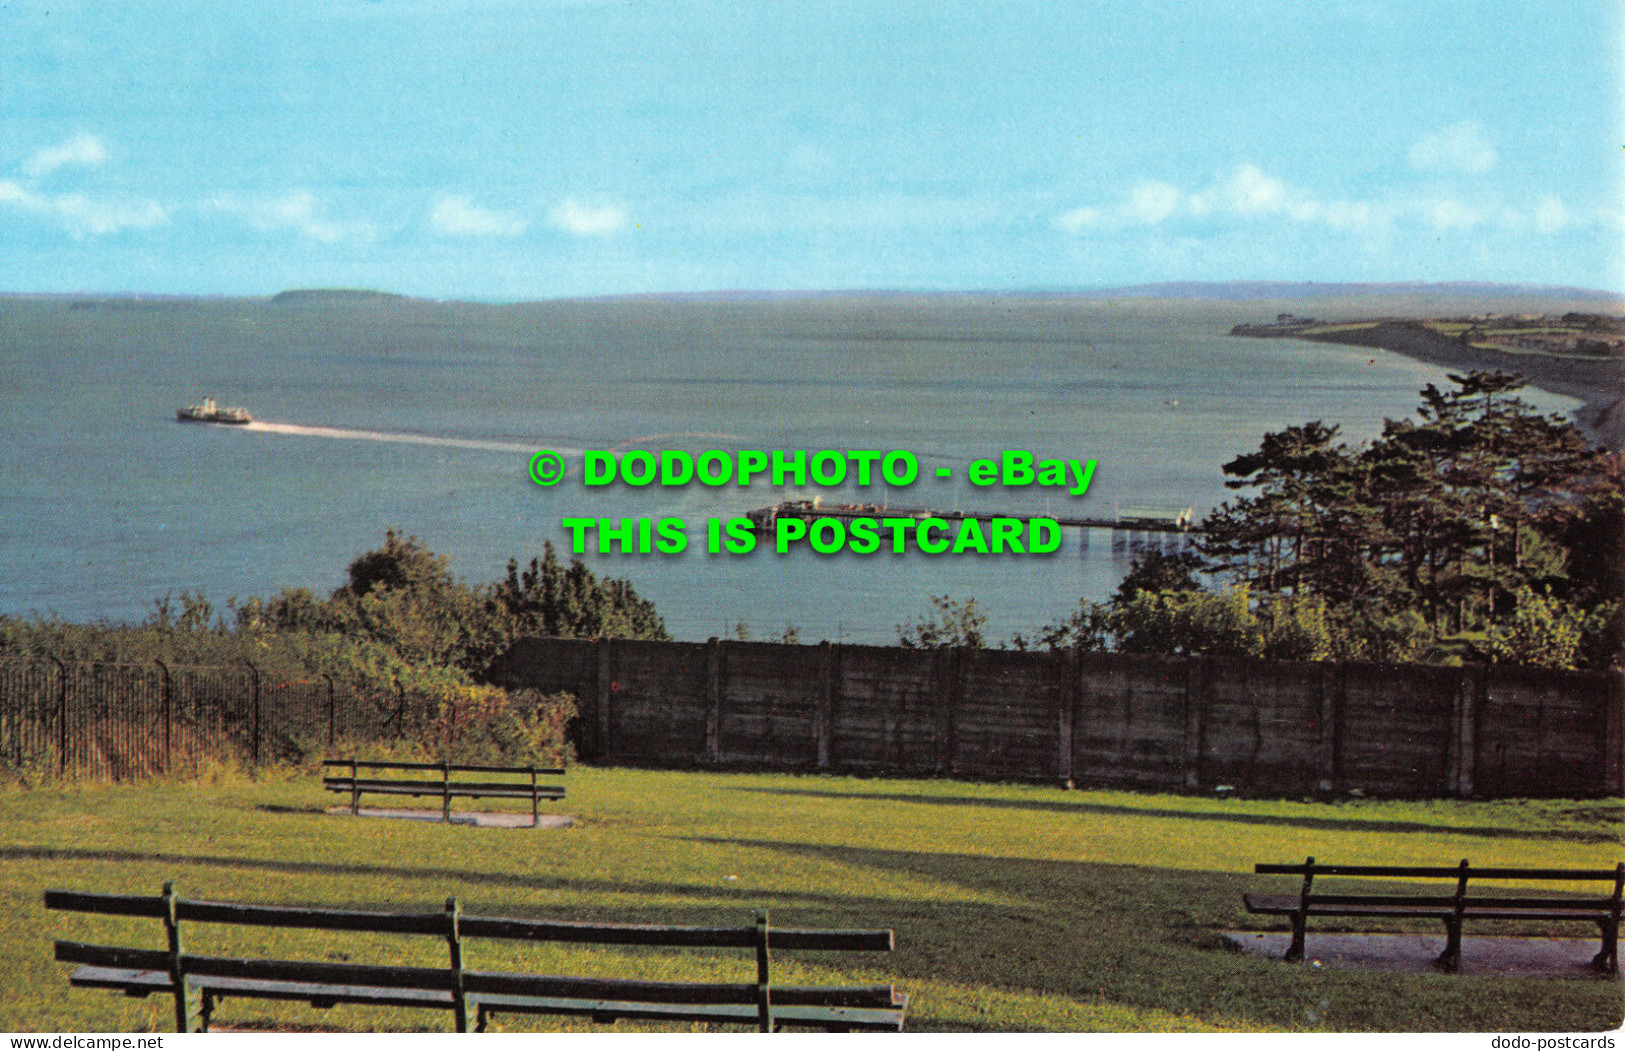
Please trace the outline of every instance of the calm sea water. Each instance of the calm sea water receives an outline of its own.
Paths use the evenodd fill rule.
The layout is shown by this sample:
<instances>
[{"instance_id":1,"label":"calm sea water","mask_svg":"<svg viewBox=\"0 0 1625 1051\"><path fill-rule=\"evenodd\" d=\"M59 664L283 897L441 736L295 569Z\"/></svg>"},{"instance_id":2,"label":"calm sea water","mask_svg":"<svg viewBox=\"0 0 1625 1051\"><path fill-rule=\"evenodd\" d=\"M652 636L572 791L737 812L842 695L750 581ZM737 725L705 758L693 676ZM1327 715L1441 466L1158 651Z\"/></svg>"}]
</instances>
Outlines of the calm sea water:
<instances>
[{"instance_id":1,"label":"calm sea water","mask_svg":"<svg viewBox=\"0 0 1625 1051\"><path fill-rule=\"evenodd\" d=\"M503 306L419 303L0 300L0 612L123 620L144 618L158 595L201 590L216 604L299 585L325 592L343 582L345 565L395 526L451 557L453 570L470 582L497 579L508 561L568 543L560 518L681 517L695 540L685 555L586 556L596 572L630 578L679 638L775 636L793 624L804 641L886 642L929 609L929 595L976 598L997 638L1063 617L1079 598L1109 596L1127 565L1100 531L1083 550L1075 530L1053 556L704 554L703 522L812 492L765 488L587 489L576 476L545 490L527 479L529 452L551 447L578 464L582 449L910 449L919 459L923 480L905 490L825 492L823 496L913 506L1111 517L1121 505L1192 506L1199 515L1229 496L1219 467L1274 429L1315 419L1339 422L1351 442L1375 436L1385 418L1412 415L1421 386L1445 382L1443 371L1376 350L1228 337L1233 323L1271 319L1280 308L1340 317L1360 312L1362 303L1213 303L1055 298L832 296L706 302L614 300ZM968 462L1007 450L1098 461L1089 494L973 487L964 478ZM206 395L250 408L261 425L247 428L177 424L173 411ZM1542 409L1568 412L1573 401L1532 391Z\"/></svg>"}]
</instances>

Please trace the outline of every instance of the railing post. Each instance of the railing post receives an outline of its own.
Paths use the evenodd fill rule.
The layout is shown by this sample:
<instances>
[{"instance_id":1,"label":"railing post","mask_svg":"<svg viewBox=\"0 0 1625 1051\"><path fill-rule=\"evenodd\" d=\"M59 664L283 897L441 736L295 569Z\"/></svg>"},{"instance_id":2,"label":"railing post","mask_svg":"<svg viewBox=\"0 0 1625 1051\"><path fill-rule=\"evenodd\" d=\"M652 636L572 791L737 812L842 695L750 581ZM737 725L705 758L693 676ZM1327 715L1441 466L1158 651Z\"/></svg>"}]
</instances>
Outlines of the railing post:
<instances>
[{"instance_id":1,"label":"railing post","mask_svg":"<svg viewBox=\"0 0 1625 1051\"><path fill-rule=\"evenodd\" d=\"M755 928L755 943L757 962L757 1000L759 1031L765 1033L772 1033L774 1027L772 1015L769 969L769 932L768 911L762 910L758 912Z\"/></svg>"},{"instance_id":2,"label":"railing post","mask_svg":"<svg viewBox=\"0 0 1625 1051\"><path fill-rule=\"evenodd\" d=\"M451 797L449 785L449 762L443 758L441 763L442 773L443 817L443 821L450 823L450 803Z\"/></svg>"}]
</instances>

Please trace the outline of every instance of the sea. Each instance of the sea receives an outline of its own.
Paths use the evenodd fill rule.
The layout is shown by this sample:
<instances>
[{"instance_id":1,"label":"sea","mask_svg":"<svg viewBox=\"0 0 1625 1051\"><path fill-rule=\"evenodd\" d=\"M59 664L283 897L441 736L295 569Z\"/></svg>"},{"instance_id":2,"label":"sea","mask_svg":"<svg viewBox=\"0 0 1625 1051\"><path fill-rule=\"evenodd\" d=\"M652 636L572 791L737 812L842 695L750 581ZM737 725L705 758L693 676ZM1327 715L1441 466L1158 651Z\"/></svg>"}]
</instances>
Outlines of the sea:
<instances>
[{"instance_id":1,"label":"sea","mask_svg":"<svg viewBox=\"0 0 1625 1051\"><path fill-rule=\"evenodd\" d=\"M749 554L708 553L706 527L785 500L876 503L891 517L919 509L1102 519L1141 514L1203 513L1234 496L1221 469L1272 431L1314 420L1337 424L1351 445L1378 436L1385 420L1413 416L1424 385L1447 385L1446 370L1371 348L1228 335L1233 324L1272 321L1280 311L1331 318L1526 308L1528 302L1418 303L1392 297L1233 301L1066 295L716 295L483 304L329 292L256 298L0 297L0 614L138 623L166 596L201 593L217 608L299 586L324 594L343 583L349 563L395 529L443 555L460 578L481 585L540 554L545 541L572 558L569 518L619 526L673 519L687 544L682 552L598 551L593 529L580 556L597 575L627 578L679 639L740 638L887 644L931 614L933 596L976 604L991 643L1035 634L1088 599L1110 597L1143 537L1067 528L1055 553L813 551L802 543L781 554L766 540ZM906 452L919 464L912 485L587 485L581 469L587 451ZM1006 455L1096 464L1084 495L1058 486L972 483L971 464ZM208 396L254 414L248 427L177 422L176 410ZM531 480L530 461L542 449L560 453L566 476L548 487ZM1526 398L1546 412L1570 413L1576 401L1531 389Z\"/></svg>"}]
</instances>

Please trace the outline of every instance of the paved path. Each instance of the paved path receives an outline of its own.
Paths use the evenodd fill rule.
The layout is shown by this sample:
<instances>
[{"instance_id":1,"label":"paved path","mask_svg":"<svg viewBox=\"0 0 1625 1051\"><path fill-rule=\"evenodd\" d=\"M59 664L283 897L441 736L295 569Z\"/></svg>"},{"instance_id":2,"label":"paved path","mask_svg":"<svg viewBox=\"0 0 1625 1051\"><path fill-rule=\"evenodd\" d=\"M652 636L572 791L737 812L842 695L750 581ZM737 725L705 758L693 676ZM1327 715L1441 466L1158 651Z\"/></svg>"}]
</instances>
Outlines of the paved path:
<instances>
[{"instance_id":1,"label":"paved path","mask_svg":"<svg viewBox=\"0 0 1625 1051\"><path fill-rule=\"evenodd\" d=\"M1567 977L1599 980L1607 978L1591 968L1590 961L1600 948L1600 938L1575 938L1480 936L1467 935L1463 937L1461 973L1515 977ZM1375 934L1317 934L1310 930L1306 943L1306 966L1339 969L1360 969L1434 974L1433 960L1444 949L1445 935ZM1245 951L1281 959L1290 943L1290 934L1270 932L1226 932L1225 937Z\"/></svg>"},{"instance_id":2,"label":"paved path","mask_svg":"<svg viewBox=\"0 0 1625 1051\"><path fill-rule=\"evenodd\" d=\"M531 815L508 812L475 812L451 811L450 823L491 828L533 828ZM389 809L361 807L357 816L366 817L443 822L441 810L413 809ZM544 829L569 827L574 823L572 815L540 815L538 828ZM327 813L351 816L351 809L347 806L327 807Z\"/></svg>"}]
</instances>

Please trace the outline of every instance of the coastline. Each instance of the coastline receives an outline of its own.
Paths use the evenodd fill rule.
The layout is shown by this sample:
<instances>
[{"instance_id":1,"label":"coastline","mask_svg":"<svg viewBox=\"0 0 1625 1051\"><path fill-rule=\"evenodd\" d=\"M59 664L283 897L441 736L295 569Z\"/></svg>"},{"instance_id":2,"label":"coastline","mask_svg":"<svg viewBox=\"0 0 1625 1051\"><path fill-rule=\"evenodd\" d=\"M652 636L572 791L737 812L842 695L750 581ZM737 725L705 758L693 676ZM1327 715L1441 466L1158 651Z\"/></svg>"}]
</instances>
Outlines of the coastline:
<instances>
[{"instance_id":1,"label":"coastline","mask_svg":"<svg viewBox=\"0 0 1625 1051\"><path fill-rule=\"evenodd\" d=\"M1511 353L1461 343L1429 330L1419 322L1386 320L1368 326L1317 333L1282 331L1278 335L1264 331L1269 326L1250 326L1236 334L1267 338L1290 338L1382 349L1417 360L1454 369L1515 372L1525 377L1530 385L1552 393L1579 399L1583 405L1574 413L1577 426L1594 442L1615 452L1625 450L1625 361L1557 356L1535 352Z\"/></svg>"}]
</instances>

